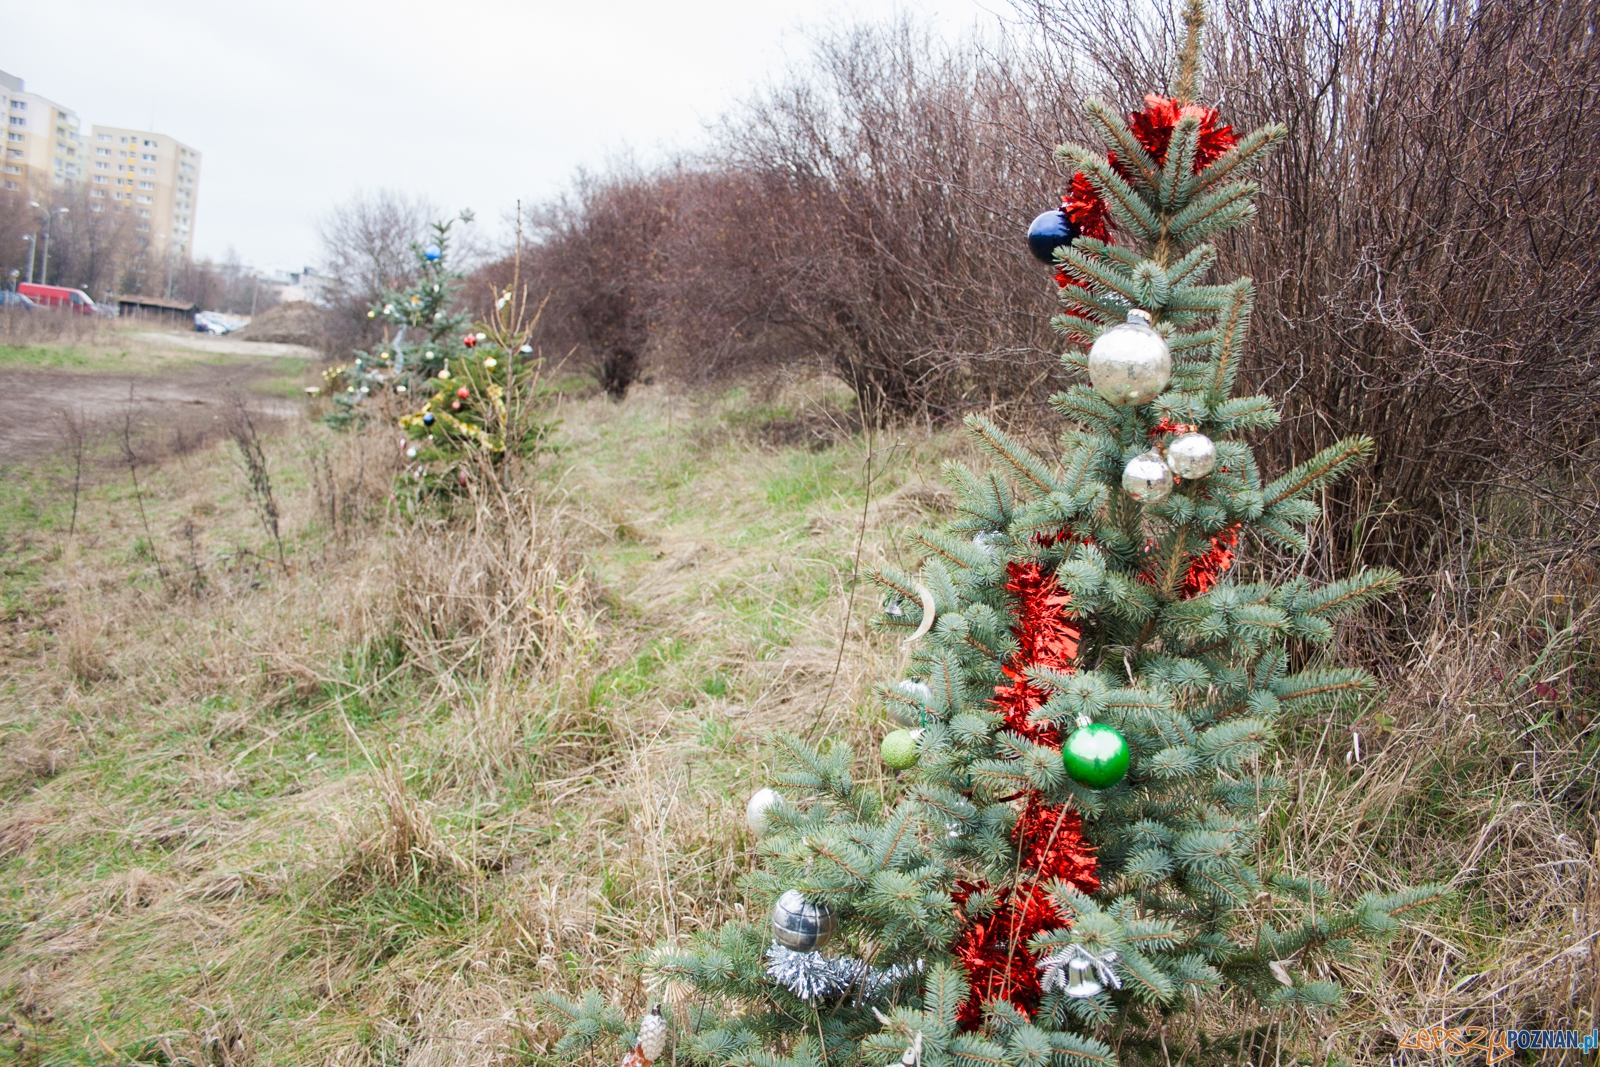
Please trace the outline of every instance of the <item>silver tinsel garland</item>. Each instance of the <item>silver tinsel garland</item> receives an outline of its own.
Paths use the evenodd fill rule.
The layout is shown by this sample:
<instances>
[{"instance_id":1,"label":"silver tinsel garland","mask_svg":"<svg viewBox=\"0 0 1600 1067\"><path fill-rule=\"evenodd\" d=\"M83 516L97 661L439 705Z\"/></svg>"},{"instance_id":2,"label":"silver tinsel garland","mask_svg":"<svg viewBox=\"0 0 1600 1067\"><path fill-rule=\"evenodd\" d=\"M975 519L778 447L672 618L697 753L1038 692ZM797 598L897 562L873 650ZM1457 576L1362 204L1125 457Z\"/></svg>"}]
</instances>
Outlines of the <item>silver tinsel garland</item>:
<instances>
[{"instance_id":1,"label":"silver tinsel garland","mask_svg":"<svg viewBox=\"0 0 1600 1067\"><path fill-rule=\"evenodd\" d=\"M774 941L766 953L768 975L802 1000L809 1001L855 991L858 1001L876 997L905 978L923 972L923 960L879 970L860 960L848 957L826 957L820 952L795 952Z\"/></svg>"}]
</instances>

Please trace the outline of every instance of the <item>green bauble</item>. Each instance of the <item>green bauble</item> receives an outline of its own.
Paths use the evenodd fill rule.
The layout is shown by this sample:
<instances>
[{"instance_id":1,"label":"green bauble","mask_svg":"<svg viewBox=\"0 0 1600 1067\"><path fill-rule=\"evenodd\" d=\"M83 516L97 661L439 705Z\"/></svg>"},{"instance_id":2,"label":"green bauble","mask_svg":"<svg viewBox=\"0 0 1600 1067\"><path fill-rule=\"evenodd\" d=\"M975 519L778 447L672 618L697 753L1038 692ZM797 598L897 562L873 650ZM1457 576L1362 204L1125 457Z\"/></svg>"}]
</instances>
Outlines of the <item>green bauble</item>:
<instances>
[{"instance_id":1,"label":"green bauble","mask_svg":"<svg viewBox=\"0 0 1600 1067\"><path fill-rule=\"evenodd\" d=\"M1130 750L1126 741L1118 731L1104 724L1093 723L1078 728L1068 738L1062 750L1063 763L1069 776L1076 782L1094 789L1106 789L1116 784L1126 775L1130 761Z\"/></svg>"},{"instance_id":2,"label":"green bauble","mask_svg":"<svg viewBox=\"0 0 1600 1067\"><path fill-rule=\"evenodd\" d=\"M883 740L881 747L881 755L885 764L895 770L905 770L914 766L918 761L917 746L917 734L921 732L901 729L890 733Z\"/></svg>"}]
</instances>

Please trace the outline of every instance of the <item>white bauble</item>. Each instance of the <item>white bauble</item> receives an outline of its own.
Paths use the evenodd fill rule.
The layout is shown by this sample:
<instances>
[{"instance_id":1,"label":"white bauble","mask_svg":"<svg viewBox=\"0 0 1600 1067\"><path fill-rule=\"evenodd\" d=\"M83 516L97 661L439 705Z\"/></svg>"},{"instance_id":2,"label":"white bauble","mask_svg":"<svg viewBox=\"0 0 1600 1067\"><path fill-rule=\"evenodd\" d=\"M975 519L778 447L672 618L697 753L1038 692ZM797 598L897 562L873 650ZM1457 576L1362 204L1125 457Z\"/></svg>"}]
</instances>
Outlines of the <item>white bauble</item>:
<instances>
[{"instance_id":1,"label":"white bauble","mask_svg":"<svg viewBox=\"0 0 1600 1067\"><path fill-rule=\"evenodd\" d=\"M759 837L764 835L768 826L768 814L770 809L782 802L783 797L770 787L764 787L749 798L746 810L746 821L751 831Z\"/></svg>"},{"instance_id":2,"label":"white bauble","mask_svg":"<svg viewBox=\"0 0 1600 1067\"><path fill-rule=\"evenodd\" d=\"M1157 452L1151 451L1135 457L1127 463L1122 479L1123 489L1141 503L1156 503L1165 499L1170 493L1174 484L1172 472Z\"/></svg>"},{"instance_id":3,"label":"white bauble","mask_svg":"<svg viewBox=\"0 0 1600 1067\"><path fill-rule=\"evenodd\" d=\"M1155 398L1166 388L1171 378L1172 362L1167 342L1150 324L1150 314L1140 309L1129 311L1128 321L1105 332L1091 346L1087 362L1091 383L1096 392L1109 402L1120 406L1143 404Z\"/></svg>"},{"instance_id":4,"label":"white bauble","mask_svg":"<svg viewBox=\"0 0 1600 1067\"><path fill-rule=\"evenodd\" d=\"M1192 479L1203 478L1214 469L1217 457L1216 446L1210 438L1200 433L1187 433L1174 438L1166 447L1166 464L1179 478Z\"/></svg>"}]
</instances>

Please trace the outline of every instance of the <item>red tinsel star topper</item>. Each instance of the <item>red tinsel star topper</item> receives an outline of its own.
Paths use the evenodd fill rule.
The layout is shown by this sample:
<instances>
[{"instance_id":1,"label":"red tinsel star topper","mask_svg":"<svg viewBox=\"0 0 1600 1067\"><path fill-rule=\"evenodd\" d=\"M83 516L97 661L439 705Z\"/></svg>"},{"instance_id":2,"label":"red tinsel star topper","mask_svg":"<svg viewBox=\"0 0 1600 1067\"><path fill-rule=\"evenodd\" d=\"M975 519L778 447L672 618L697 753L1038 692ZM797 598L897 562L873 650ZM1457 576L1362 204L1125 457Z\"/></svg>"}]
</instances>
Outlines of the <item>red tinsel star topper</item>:
<instances>
[{"instance_id":1,"label":"red tinsel star topper","mask_svg":"<svg viewBox=\"0 0 1600 1067\"><path fill-rule=\"evenodd\" d=\"M1164 166L1172 135L1181 118L1193 116L1200 120L1199 139L1192 169L1198 174L1236 144L1236 136L1231 125L1217 126L1218 112L1216 108L1205 108L1195 105L1179 105L1177 101L1154 94L1146 94L1144 108L1128 116L1129 129L1159 167Z\"/></svg>"}]
</instances>

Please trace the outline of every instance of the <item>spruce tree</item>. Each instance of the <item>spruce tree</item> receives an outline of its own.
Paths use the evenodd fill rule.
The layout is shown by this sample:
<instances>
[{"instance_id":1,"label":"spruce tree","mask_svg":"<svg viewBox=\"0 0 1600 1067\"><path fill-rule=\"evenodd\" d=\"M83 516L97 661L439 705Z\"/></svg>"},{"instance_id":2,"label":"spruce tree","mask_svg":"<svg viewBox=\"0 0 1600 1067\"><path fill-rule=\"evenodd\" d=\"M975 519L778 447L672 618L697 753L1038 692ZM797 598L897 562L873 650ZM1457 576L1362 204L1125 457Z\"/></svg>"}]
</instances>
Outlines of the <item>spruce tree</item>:
<instances>
[{"instance_id":1,"label":"spruce tree","mask_svg":"<svg viewBox=\"0 0 1600 1067\"><path fill-rule=\"evenodd\" d=\"M1329 888L1273 866L1265 831L1287 802L1284 782L1269 771L1283 724L1370 700L1375 683L1363 670L1322 664L1336 622L1394 588L1394 573L1369 569L1335 582L1243 580L1234 554L1251 544L1304 554L1317 493L1371 455L1369 439L1348 437L1275 477L1260 473L1247 438L1272 429L1280 416L1268 396L1234 396L1254 292L1249 279L1210 283L1215 235L1252 219L1257 186L1244 177L1285 135L1275 124L1240 136L1195 103L1202 10L1195 0L1171 98L1152 96L1128 119L1095 102L1085 110L1110 151L1066 145L1057 154L1076 174L1064 209L1068 238L1055 253L1063 310L1056 325L1075 342L1064 362L1092 378L1053 398L1066 423L1059 463L1033 453L983 417L965 420L989 467L948 466L960 513L946 528L918 535L928 555L916 575L885 569L883 628L914 638L914 676L876 689L893 718L915 729L886 738L884 760L907 768L887 797L856 779L851 749L784 739L787 769L750 804L763 865L743 883L756 916L648 958L647 975L667 996L676 1054L683 1062L798 1067L902 1063L978 1067L1163 1062L1167 1017L1215 1006L1224 994L1269 1007L1330 1010L1343 998L1327 964L1440 894L1432 886L1340 901ZM622 1015L595 997L542 997L568 1052L617 1037L648 1063ZM1171 363L1154 384L1135 358L1159 349ZM1217 1048L1219 1024L1204 1018L1194 1028Z\"/></svg>"},{"instance_id":2,"label":"spruce tree","mask_svg":"<svg viewBox=\"0 0 1600 1067\"><path fill-rule=\"evenodd\" d=\"M465 354L470 316L457 305L464 277L451 263L451 231L456 221L471 222L471 213L463 212L459 220L442 220L431 224L431 234L425 242L412 241L413 281L408 285L388 292L367 311L367 318L383 322L383 343L377 352L355 351L352 364L335 366L324 373L333 407L325 421L341 429L360 421L374 397L389 394L407 396L447 366L449 360Z\"/></svg>"}]
</instances>

